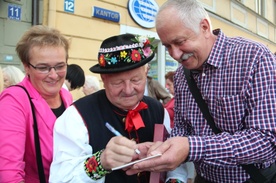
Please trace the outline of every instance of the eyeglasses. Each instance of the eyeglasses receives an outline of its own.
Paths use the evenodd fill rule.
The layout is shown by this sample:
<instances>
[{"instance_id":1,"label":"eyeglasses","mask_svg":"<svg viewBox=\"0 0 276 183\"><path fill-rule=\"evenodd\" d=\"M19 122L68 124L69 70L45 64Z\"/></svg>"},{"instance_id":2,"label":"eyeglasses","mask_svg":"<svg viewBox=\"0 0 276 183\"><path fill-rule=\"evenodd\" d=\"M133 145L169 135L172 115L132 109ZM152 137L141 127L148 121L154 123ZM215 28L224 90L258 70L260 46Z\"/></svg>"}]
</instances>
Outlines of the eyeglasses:
<instances>
[{"instance_id":1,"label":"eyeglasses","mask_svg":"<svg viewBox=\"0 0 276 183\"><path fill-rule=\"evenodd\" d=\"M55 71L55 72L59 73L60 72L64 72L66 70L67 64L63 63L57 65L52 67L50 66L42 65L44 66L35 66L30 63L28 63L30 66L39 72L43 74L48 74L50 72L53 67Z\"/></svg>"}]
</instances>

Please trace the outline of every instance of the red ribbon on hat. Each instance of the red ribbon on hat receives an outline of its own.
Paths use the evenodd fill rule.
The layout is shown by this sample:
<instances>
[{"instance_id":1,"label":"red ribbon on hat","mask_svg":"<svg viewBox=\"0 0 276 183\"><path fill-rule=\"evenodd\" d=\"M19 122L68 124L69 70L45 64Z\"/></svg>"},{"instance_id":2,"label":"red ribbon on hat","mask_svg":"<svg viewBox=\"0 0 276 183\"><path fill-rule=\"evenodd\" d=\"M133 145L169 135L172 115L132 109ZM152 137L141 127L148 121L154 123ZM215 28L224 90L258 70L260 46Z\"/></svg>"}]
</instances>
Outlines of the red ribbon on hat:
<instances>
[{"instance_id":1,"label":"red ribbon on hat","mask_svg":"<svg viewBox=\"0 0 276 183\"><path fill-rule=\"evenodd\" d=\"M130 132L134 129L137 130L142 127L145 127L144 123L139 112L140 110L147 109L148 107L148 105L146 103L142 102L140 102L138 106L134 109L133 110L129 110L127 116L126 115L125 131L126 129L129 133Z\"/></svg>"}]
</instances>

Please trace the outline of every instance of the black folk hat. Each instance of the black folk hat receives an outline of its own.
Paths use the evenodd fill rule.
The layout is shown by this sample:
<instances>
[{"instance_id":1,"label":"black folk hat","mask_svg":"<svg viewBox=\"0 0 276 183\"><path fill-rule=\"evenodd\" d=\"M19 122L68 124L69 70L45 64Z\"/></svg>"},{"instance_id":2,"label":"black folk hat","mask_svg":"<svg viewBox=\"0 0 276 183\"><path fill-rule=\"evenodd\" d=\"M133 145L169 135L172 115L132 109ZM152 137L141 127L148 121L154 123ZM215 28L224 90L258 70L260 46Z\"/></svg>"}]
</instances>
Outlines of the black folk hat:
<instances>
[{"instance_id":1,"label":"black folk hat","mask_svg":"<svg viewBox=\"0 0 276 183\"><path fill-rule=\"evenodd\" d=\"M131 34L122 34L105 39L101 45L98 55L98 63L90 68L90 71L94 73L116 73L131 70L139 67L146 64L153 59L154 55L155 46L151 45L154 38L149 38L144 36L140 36Z\"/></svg>"}]
</instances>

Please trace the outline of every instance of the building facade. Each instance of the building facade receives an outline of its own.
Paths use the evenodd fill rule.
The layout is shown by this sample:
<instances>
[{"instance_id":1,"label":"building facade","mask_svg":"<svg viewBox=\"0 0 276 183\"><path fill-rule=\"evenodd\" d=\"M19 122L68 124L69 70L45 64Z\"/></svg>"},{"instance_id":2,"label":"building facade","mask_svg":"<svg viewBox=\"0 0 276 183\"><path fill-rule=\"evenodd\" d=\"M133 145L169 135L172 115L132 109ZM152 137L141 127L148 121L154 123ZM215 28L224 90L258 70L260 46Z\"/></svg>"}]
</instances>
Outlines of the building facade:
<instances>
[{"instance_id":1,"label":"building facade","mask_svg":"<svg viewBox=\"0 0 276 183\"><path fill-rule=\"evenodd\" d=\"M33 25L42 24L59 29L71 42L68 62L80 65L84 70L86 74L91 74L88 68L97 63L97 55L101 42L106 38L117 34L130 33L155 37L158 45L157 53L151 64L150 74L162 84L165 82L164 76L166 72L177 68L178 64L169 55L165 48L160 42L154 26L155 22L154 17L159 8L166 0L59 0L0 0L0 66L11 65L15 65L23 68L15 52L15 46L24 31ZM241 36L249 38L265 44L272 52L276 52L276 0L200 0L209 13L213 25L213 29L221 28L227 36ZM82 96L81 91L75 91L72 96L76 99Z\"/></svg>"}]
</instances>

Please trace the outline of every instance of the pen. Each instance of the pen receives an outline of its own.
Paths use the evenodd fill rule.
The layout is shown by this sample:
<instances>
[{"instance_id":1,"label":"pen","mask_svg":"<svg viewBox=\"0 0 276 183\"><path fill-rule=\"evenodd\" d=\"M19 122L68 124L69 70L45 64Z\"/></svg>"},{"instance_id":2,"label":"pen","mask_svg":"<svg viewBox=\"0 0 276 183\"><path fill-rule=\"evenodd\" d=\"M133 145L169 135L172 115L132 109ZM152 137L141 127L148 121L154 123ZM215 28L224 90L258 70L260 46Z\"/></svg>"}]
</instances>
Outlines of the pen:
<instances>
[{"instance_id":1,"label":"pen","mask_svg":"<svg viewBox=\"0 0 276 183\"><path fill-rule=\"evenodd\" d=\"M105 125L114 135L118 136L122 136L120 132L119 132L112 126L107 122L106 121ZM135 149L135 153L137 154L141 154L140 153L139 149Z\"/></svg>"},{"instance_id":2,"label":"pen","mask_svg":"<svg viewBox=\"0 0 276 183\"><path fill-rule=\"evenodd\" d=\"M105 125L114 135L119 136L123 136L119 133L121 132L119 132L112 126L107 122L106 121Z\"/></svg>"}]
</instances>

